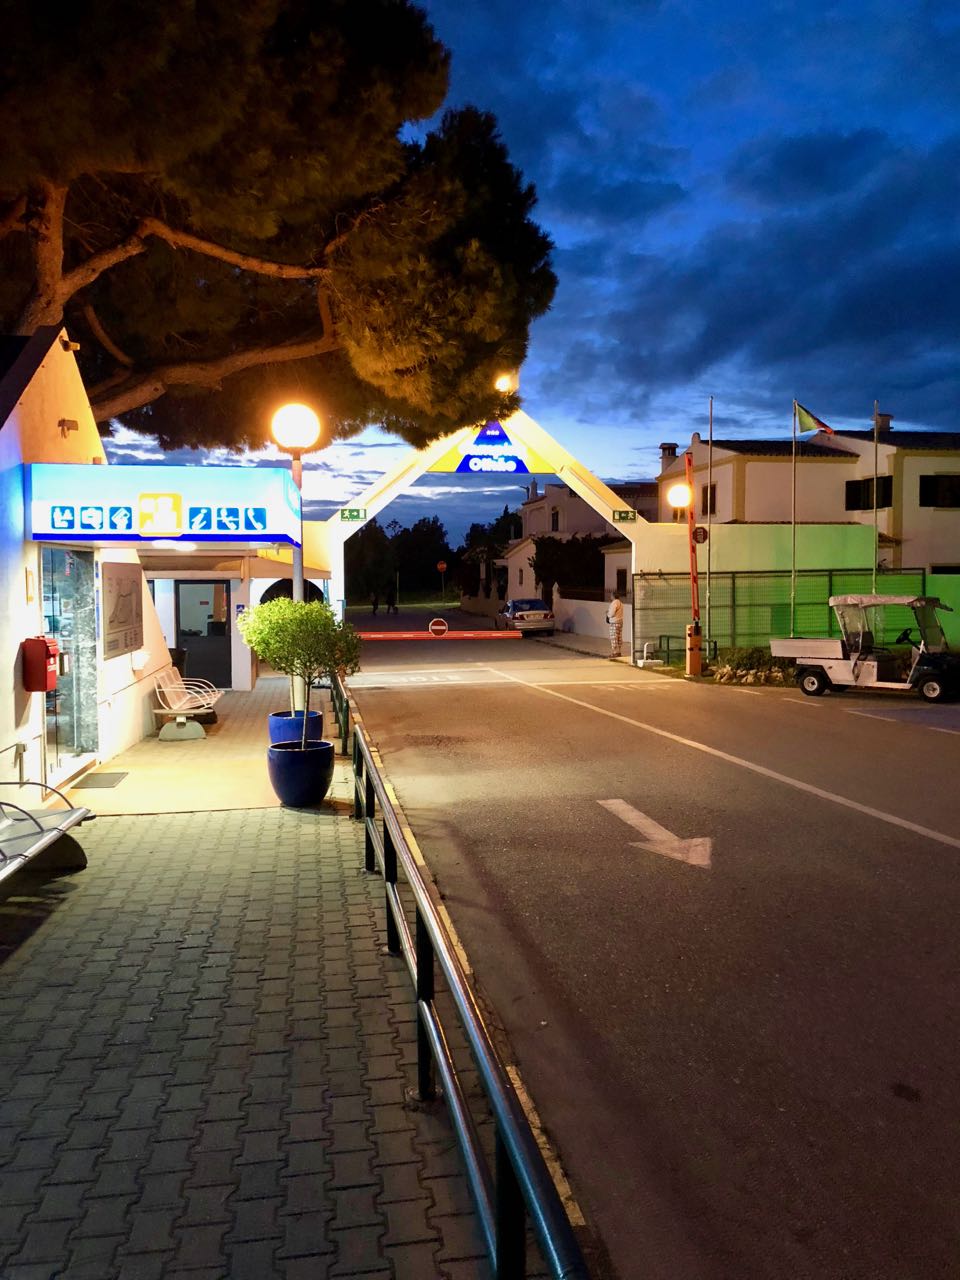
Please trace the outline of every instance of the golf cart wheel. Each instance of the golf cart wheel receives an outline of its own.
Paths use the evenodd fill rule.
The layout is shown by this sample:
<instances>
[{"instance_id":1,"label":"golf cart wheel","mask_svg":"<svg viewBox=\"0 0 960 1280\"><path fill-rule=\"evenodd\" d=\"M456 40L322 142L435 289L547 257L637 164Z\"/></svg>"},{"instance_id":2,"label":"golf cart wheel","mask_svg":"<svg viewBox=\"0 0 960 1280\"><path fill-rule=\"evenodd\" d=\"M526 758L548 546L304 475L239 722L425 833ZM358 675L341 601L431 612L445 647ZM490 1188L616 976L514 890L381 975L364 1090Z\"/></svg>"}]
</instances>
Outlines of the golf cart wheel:
<instances>
[{"instance_id":1,"label":"golf cart wheel","mask_svg":"<svg viewBox=\"0 0 960 1280\"><path fill-rule=\"evenodd\" d=\"M798 672L797 682L802 692L809 696L821 696L829 686L829 682L824 672L815 668L806 668Z\"/></svg>"},{"instance_id":2,"label":"golf cart wheel","mask_svg":"<svg viewBox=\"0 0 960 1280\"><path fill-rule=\"evenodd\" d=\"M945 696L945 691L941 680L935 677L928 677L920 681L918 688L920 695L925 701L936 702L944 700Z\"/></svg>"}]
</instances>

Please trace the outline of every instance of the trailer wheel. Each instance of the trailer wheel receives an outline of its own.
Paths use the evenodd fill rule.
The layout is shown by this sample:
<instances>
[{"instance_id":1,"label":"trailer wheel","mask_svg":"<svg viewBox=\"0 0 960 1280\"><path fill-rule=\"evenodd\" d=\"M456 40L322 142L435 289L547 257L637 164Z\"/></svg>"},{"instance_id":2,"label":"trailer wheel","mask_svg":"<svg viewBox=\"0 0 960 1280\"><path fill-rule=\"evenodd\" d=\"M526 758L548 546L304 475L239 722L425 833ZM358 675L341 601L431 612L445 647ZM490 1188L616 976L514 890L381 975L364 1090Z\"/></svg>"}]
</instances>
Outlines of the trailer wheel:
<instances>
[{"instance_id":1,"label":"trailer wheel","mask_svg":"<svg viewBox=\"0 0 960 1280\"><path fill-rule=\"evenodd\" d=\"M944 700L946 694L941 680L935 677L927 677L921 681L918 687L918 691L924 700L932 702L936 702Z\"/></svg>"},{"instance_id":2,"label":"trailer wheel","mask_svg":"<svg viewBox=\"0 0 960 1280\"><path fill-rule=\"evenodd\" d=\"M828 678L822 670L815 668L805 668L798 671L797 681L802 692L809 696L821 696L829 686Z\"/></svg>"}]
</instances>

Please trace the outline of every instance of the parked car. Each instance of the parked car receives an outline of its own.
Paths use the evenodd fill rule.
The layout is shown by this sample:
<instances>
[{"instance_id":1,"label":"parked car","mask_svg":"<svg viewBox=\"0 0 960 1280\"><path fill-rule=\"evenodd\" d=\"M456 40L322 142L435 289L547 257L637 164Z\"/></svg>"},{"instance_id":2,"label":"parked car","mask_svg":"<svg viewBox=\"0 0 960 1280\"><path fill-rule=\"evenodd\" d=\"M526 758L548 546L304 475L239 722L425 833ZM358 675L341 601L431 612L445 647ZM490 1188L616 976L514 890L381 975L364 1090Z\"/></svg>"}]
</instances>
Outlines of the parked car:
<instances>
[{"instance_id":1,"label":"parked car","mask_svg":"<svg viewBox=\"0 0 960 1280\"><path fill-rule=\"evenodd\" d=\"M951 610L936 597L865 595L831 596L829 603L835 612L841 633L841 638L774 638L770 640L771 655L792 659L797 665L797 681L804 694L817 697L829 689L838 692L848 689L914 690L926 701L935 702L960 695L960 654L950 651L937 612ZM913 616L913 624L900 629L909 611ZM910 645L908 654L897 646ZM893 649L883 642L888 638Z\"/></svg>"},{"instance_id":2,"label":"parked car","mask_svg":"<svg viewBox=\"0 0 960 1280\"><path fill-rule=\"evenodd\" d=\"M524 634L536 632L552 635L555 629L555 616L543 600L534 598L507 600L494 619L496 630L516 630Z\"/></svg>"}]
</instances>

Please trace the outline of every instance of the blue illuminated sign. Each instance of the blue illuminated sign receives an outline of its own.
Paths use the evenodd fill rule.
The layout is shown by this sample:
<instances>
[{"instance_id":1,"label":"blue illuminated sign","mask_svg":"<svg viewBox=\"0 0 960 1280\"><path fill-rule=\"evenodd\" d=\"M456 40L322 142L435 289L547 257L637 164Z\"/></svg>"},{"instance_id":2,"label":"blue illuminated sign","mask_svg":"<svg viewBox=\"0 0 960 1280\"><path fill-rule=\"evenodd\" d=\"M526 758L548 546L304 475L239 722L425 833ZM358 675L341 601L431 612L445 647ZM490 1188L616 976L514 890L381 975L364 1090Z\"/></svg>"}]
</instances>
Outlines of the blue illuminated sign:
<instances>
[{"instance_id":1,"label":"blue illuminated sign","mask_svg":"<svg viewBox=\"0 0 960 1280\"><path fill-rule=\"evenodd\" d=\"M287 469L282 467L113 466L74 464L33 464L24 468L31 538L38 540L143 542L181 538L195 542L297 543L300 535L300 496Z\"/></svg>"}]
</instances>

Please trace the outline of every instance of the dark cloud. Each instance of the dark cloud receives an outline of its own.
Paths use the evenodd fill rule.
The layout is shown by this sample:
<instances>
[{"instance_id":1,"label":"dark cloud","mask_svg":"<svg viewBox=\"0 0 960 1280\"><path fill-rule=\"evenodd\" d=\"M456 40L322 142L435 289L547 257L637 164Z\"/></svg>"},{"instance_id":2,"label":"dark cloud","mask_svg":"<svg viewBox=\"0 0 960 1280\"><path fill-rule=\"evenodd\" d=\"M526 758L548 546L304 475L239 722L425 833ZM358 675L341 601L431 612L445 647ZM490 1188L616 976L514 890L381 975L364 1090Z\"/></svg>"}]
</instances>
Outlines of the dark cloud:
<instances>
[{"instance_id":1,"label":"dark cloud","mask_svg":"<svg viewBox=\"0 0 960 1280\"><path fill-rule=\"evenodd\" d=\"M783 138L765 137L750 143L741 150L728 170L728 178L733 189L770 204L791 204L849 192L872 179L875 169L892 151L891 141L882 130L865 128L848 134L826 131Z\"/></svg>"}]
</instances>

